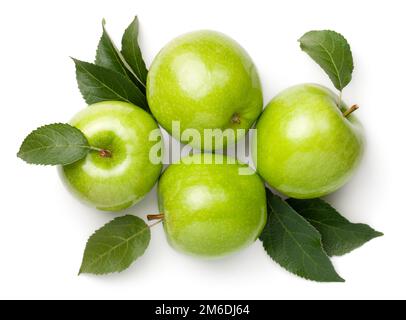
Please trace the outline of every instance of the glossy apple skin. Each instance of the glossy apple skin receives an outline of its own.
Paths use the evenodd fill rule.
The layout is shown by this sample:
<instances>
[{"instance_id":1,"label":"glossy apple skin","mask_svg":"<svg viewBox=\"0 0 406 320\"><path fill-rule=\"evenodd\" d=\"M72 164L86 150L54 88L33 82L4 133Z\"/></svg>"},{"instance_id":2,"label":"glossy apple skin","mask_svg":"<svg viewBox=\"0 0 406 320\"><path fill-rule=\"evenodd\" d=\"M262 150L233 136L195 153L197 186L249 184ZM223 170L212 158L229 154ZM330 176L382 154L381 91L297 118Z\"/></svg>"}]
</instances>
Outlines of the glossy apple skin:
<instances>
[{"instance_id":1,"label":"glossy apple skin","mask_svg":"<svg viewBox=\"0 0 406 320\"><path fill-rule=\"evenodd\" d=\"M61 168L61 177L70 190L80 199L101 210L108 211L118 211L131 206L138 202L152 189L160 175L162 164L154 164L150 162L149 157L150 148L157 142L149 141L149 133L159 127L149 114L140 108L124 102L103 102L89 106L74 117L71 124L81 130L87 138L91 146L112 151L112 157L101 157L98 152L90 152L86 158L75 163Z\"/></svg>"},{"instance_id":2,"label":"glossy apple skin","mask_svg":"<svg viewBox=\"0 0 406 320\"><path fill-rule=\"evenodd\" d=\"M191 255L207 257L220 257L242 249L253 243L258 237L263 229L266 222L266 200L264 184L258 174L248 175L239 175L239 169L242 165L237 163L231 164L215 164L189 164L184 161L197 160L205 156L195 155L183 158L182 162L170 166L161 177L158 188L160 212L164 213L164 225L168 241L175 249ZM227 159L225 156L208 154L204 157L220 160Z\"/></svg>"},{"instance_id":3,"label":"glossy apple skin","mask_svg":"<svg viewBox=\"0 0 406 320\"><path fill-rule=\"evenodd\" d=\"M257 124L257 150L253 150L258 172L265 179L269 185L287 196L300 199L314 198L323 196L334 192L346 183L357 168L363 153L364 145L363 130L355 116L351 114L348 118L344 117L342 111L348 108L343 104L338 108L339 99L333 92L322 86L311 84L304 84L289 88L278 95L270 102L261 116Z\"/></svg>"},{"instance_id":4,"label":"glossy apple skin","mask_svg":"<svg viewBox=\"0 0 406 320\"><path fill-rule=\"evenodd\" d=\"M188 139L182 139L177 133L172 131L172 121L180 121L180 133L189 128L197 129L202 135L204 129L238 129L249 129L261 113L263 106L262 90L258 74L252 60L246 52L237 42L221 33L210 31L197 31L180 36L169 43L161 50L152 63L147 80L147 97L152 113L160 124L177 139L190 144L196 148L200 147ZM226 141L221 141L217 143L213 142L213 148L200 148L208 150L222 148ZM236 140L242 137L246 131L241 134L235 134Z\"/></svg>"}]
</instances>

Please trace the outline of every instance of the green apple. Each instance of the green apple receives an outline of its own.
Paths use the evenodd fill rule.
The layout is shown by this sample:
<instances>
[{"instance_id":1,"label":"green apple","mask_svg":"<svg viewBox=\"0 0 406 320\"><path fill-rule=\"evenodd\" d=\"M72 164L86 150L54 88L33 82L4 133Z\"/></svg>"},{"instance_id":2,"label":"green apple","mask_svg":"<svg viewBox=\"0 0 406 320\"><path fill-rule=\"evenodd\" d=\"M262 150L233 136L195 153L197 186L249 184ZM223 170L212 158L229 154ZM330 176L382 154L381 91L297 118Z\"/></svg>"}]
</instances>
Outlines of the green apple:
<instances>
[{"instance_id":1,"label":"green apple","mask_svg":"<svg viewBox=\"0 0 406 320\"><path fill-rule=\"evenodd\" d=\"M102 151L89 153L86 158L75 163L61 168L61 176L71 191L81 199L101 210L110 211L118 211L131 206L141 200L152 188L159 177L162 167L162 163L151 161L149 155L151 148L158 143L149 138L150 133L155 130L159 130L157 125L152 116L137 106L122 102L103 102L89 106L74 117L71 124L82 131L89 141L90 145Z\"/></svg>"},{"instance_id":2,"label":"green apple","mask_svg":"<svg viewBox=\"0 0 406 320\"><path fill-rule=\"evenodd\" d=\"M255 143L253 153L259 174L267 181L269 185L287 196L301 199L321 197L335 191L346 183L354 172L358 165L362 156L364 144L362 127L353 114L346 117L343 113L348 109L343 103L339 106L339 99L336 94L324 87L312 84L304 84L289 88L278 95L270 102L261 116L257 124L257 139Z\"/></svg>"},{"instance_id":3,"label":"green apple","mask_svg":"<svg viewBox=\"0 0 406 320\"><path fill-rule=\"evenodd\" d=\"M266 198L264 184L259 176L245 165L239 163L233 158L215 154L185 156L179 163L170 165L163 174L159 182L158 188L160 212L164 215L164 225L168 241L177 250L197 256L212 257L223 256L244 248L254 242L261 233L266 222ZM241 171L242 167L245 171L243 176Z\"/></svg>"},{"instance_id":4,"label":"green apple","mask_svg":"<svg viewBox=\"0 0 406 320\"><path fill-rule=\"evenodd\" d=\"M252 60L243 48L236 42L223 34L212 31L197 31L180 36L169 43L161 50L152 63L147 80L147 98L152 112L158 123L177 139L189 144L195 148L210 150L222 148L226 143L226 139L221 139L224 132L232 133L232 143L241 138L252 125L261 113L263 105L262 91L258 74ZM203 129L221 129L214 132L214 139L203 139ZM187 133L186 129L194 129L200 133L201 141L191 138ZM179 130L172 130L173 121L179 121Z\"/></svg>"}]
</instances>

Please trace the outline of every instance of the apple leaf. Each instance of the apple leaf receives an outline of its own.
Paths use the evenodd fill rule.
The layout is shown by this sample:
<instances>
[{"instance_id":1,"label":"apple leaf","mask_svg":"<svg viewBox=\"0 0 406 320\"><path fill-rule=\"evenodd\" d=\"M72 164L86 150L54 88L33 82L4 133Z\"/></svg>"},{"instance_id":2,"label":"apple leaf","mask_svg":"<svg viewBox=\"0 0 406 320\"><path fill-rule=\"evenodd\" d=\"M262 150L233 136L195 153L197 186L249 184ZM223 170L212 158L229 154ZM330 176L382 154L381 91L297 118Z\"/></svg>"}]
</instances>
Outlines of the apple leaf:
<instances>
[{"instance_id":1,"label":"apple leaf","mask_svg":"<svg viewBox=\"0 0 406 320\"><path fill-rule=\"evenodd\" d=\"M149 226L140 218L130 215L120 217L116 218L95 232L89 239L86 246L81 267L80 268L79 274L86 273L100 275L122 271L126 269L138 258L143 255L149 244L151 235Z\"/></svg>"},{"instance_id":2,"label":"apple leaf","mask_svg":"<svg viewBox=\"0 0 406 320\"><path fill-rule=\"evenodd\" d=\"M138 78L115 45L108 33L105 27L105 20L103 20L102 25L103 29L103 33L98 45L96 56L95 64L117 72L127 77L133 81L137 85L141 91L145 92L145 86Z\"/></svg>"},{"instance_id":3,"label":"apple leaf","mask_svg":"<svg viewBox=\"0 0 406 320\"><path fill-rule=\"evenodd\" d=\"M122 54L132 69L136 74L137 78L144 88L145 90L148 71L142 56L142 53L138 43L138 34L139 28L138 19L139 18L135 17L131 24L127 28L122 38Z\"/></svg>"},{"instance_id":4,"label":"apple leaf","mask_svg":"<svg viewBox=\"0 0 406 320\"><path fill-rule=\"evenodd\" d=\"M283 200L268 190L267 192L268 214L268 220L260 239L263 243L264 248L271 258L287 270L303 278L319 282L345 282L336 272L329 258L322 247L321 240L321 236L318 231L294 210Z\"/></svg>"},{"instance_id":5,"label":"apple leaf","mask_svg":"<svg viewBox=\"0 0 406 320\"><path fill-rule=\"evenodd\" d=\"M309 55L327 74L337 89L341 91L346 87L351 80L354 67L352 53L349 45L346 39L340 34L334 31L326 30L320 31L310 31L303 35L299 40L301 49Z\"/></svg>"},{"instance_id":6,"label":"apple leaf","mask_svg":"<svg viewBox=\"0 0 406 320\"><path fill-rule=\"evenodd\" d=\"M40 127L29 134L23 142L17 155L18 157L31 164L52 165L65 165L73 163L85 157L92 148L90 147L87 139L80 130L67 124L57 123Z\"/></svg>"},{"instance_id":7,"label":"apple leaf","mask_svg":"<svg viewBox=\"0 0 406 320\"><path fill-rule=\"evenodd\" d=\"M123 101L131 103L146 110L149 110L145 96L133 82L125 76L115 71L93 64L74 59L73 59L75 63L77 80L79 88L86 102L89 104L105 101Z\"/></svg>"},{"instance_id":8,"label":"apple leaf","mask_svg":"<svg viewBox=\"0 0 406 320\"><path fill-rule=\"evenodd\" d=\"M356 224L352 223L342 216L332 207L327 203L320 199L313 199L305 200L289 199L287 201L291 207L297 211L302 216L321 233L323 246L329 256L340 256L348 253L361 246L367 242L384 234L376 231L367 225L363 224Z\"/></svg>"},{"instance_id":9,"label":"apple leaf","mask_svg":"<svg viewBox=\"0 0 406 320\"><path fill-rule=\"evenodd\" d=\"M114 44L105 27L105 21L103 18L102 24L103 32L99 42L96 54L95 64L117 72L125 76L131 77L131 72L126 66L123 58L120 52Z\"/></svg>"}]
</instances>

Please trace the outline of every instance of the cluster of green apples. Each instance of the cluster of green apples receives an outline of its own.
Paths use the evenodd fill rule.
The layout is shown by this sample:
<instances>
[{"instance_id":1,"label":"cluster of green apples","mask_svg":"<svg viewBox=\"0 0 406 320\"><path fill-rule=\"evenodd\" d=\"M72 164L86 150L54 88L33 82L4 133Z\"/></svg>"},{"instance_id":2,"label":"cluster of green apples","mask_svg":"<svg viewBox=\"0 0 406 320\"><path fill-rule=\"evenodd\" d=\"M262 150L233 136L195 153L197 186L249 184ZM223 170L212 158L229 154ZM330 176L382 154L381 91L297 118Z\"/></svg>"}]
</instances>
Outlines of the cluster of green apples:
<instances>
[{"instance_id":1,"label":"cluster of green apples","mask_svg":"<svg viewBox=\"0 0 406 320\"><path fill-rule=\"evenodd\" d=\"M267 216L265 183L286 196L301 199L315 198L329 194L345 184L359 164L363 149L362 129L354 114L348 115L348 108L335 93L320 85L310 84L297 85L280 93L263 109L263 97L259 75L251 58L237 42L221 33L210 31L197 31L178 37L165 46L154 59L148 74L146 92L151 114L136 106L125 102L107 101L92 105L75 116L70 124L82 131L93 147L97 147L101 152L89 154L80 161L61 167L61 175L66 184L77 196L101 210L114 211L122 210L136 204L151 190L158 180L159 217L162 218L169 243L178 250L195 255L209 257L223 256L246 247L256 240L265 226ZM257 134L253 153L257 170L245 175L239 174L239 168L248 166L212 152L224 147L224 143L217 143L204 153L191 155L171 165L161 174L163 164L151 162L149 155L156 142L150 140L151 132L158 129L157 123L171 134L173 120L180 123L182 133L190 128L202 133L206 129L235 130L235 144L256 123ZM174 138L184 143L191 142L175 134Z\"/></svg>"}]
</instances>

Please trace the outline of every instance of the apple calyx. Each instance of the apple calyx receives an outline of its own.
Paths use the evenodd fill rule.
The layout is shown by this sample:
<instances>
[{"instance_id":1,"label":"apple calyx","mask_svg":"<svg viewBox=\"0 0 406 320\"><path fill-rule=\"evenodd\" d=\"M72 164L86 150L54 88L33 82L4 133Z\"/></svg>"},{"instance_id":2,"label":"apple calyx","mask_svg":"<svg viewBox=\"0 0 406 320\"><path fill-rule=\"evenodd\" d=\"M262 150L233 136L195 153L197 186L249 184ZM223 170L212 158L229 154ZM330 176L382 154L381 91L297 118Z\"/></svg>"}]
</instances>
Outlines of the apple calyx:
<instances>
[{"instance_id":1,"label":"apple calyx","mask_svg":"<svg viewBox=\"0 0 406 320\"><path fill-rule=\"evenodd\" d=\"M163 220L164 218L164 214L149 214L148 216L147 214L147 219L148 221L159 220Z\"/></svg>"},{"instance_id":2,"label":"apple calyx","mask_svg":"<svg viewBox=\"0 0 406 320\"><path fill-rule=\"evenodd\" d=\"M355 105L352 106L344 112L343 111L343 116L346 117L347 117L352 113L358 109L359 109L359 106L355 104Z\"/></svg>"},{"instance_id":3,"label":"apple calyx","mask_svg":"<svg viewBox=\"0 0 406 320\"><path fill-rule=\"evenodd\" d=\"M231 123L236 124L241 124L241 119L239 114L238 113L234 113L231 119Z\"/></svg>"}]
</instances>

